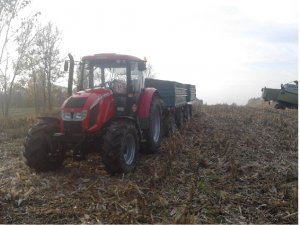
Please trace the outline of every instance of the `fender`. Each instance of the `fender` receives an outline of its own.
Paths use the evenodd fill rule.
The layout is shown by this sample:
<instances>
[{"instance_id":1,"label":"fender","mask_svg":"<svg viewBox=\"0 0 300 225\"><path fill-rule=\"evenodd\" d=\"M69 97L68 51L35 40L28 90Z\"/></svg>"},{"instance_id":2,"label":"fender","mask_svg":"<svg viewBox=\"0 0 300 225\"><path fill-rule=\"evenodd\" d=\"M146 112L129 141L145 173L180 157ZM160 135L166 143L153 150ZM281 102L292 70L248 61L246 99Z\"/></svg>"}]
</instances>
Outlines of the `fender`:
<instances>
[{"instance_id":1,"label":"fender","mask_svg":"<svg viewBox=\"0 0 300 225\"><path fill-rule=\"evenodd\" d=\"M41 121L39 122L33 126L31 128L29 131L29 135L32 135L37 132L41 130L43 130L47 133L51 135L52 135L53 132L59 132L60 119L53 117L39 117L36 119L38 119Z\"/></svg>"},{"instance_id":2,"label":"fender","mask_svg":"<svg viewBox=\"0 0 300 225\"><path fill-rule=\"evenodd\" d=\"M139 101L137 113L137 117L141 119L144 119L149 117L150 109L150 107L153 95L157 95L160 96L158 90L154 88L145 88L143 92L141 94Z\"/></svg>"}]
</instances>

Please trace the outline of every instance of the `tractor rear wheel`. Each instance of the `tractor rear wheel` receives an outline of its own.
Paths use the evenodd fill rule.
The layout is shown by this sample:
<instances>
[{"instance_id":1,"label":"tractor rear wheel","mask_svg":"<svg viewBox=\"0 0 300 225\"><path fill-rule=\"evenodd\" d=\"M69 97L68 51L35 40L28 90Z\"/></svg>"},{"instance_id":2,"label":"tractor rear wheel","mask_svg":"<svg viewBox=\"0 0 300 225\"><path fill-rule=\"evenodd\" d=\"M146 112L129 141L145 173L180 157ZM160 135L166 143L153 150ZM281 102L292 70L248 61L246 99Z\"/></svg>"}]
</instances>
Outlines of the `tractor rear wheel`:
<instances>
[{"instance_id":1,"label":"tractor rear wheel","mask_svg":"<svg viewBox=\"0 0 300 225\"><path fill-rule=\"evenodd\" d=\"M103 136L102 155L102 160L105 166L105 168L110 174L121 173L126 173L132 171L135 167L137 163L139 150L139 138L136 127L132 122L124 121L113 121L106 129L106 131Z\"/></svg>"},{"instance_id":2,"label":"tractor rear wheel","mask_svg":"<svg viewBox=\"0 0 300 225\"><path fill-rule=\"evenodd\" d=\"M23 154L26 160L26 164L30 167L38 171L48 171L57 169L62 166L64 160L65 156L64 150L60 149L58 143L52 140L52 135L59 130L59 125L57 128L57 124L50 124L46 122L40 122L32 127L29 131L24 144L25 148Z\"/></svg>"},{"instance_id":3,"label":"tractor rear wheel","mask_svg":"<svg viewBox=\"0 0 300 225\"><path fill-rule=\"evenodd\" d=\"M154 96L152 100L150 110L149 125L149 129L145 131L147 143L144 149L144 152L149 153L158 153L160 149L160 145L162 136L162 110L161 101L158 97Z\"/></svg>"}]
</instances>

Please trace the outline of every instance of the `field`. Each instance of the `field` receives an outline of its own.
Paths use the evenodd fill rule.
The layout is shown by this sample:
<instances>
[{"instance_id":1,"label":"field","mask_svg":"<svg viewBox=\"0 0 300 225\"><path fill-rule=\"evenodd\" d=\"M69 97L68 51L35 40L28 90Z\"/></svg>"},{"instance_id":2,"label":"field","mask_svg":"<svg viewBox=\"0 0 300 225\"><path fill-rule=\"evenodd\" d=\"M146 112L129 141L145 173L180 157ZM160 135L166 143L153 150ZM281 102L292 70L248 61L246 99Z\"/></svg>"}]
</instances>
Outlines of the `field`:
<instances>
[{"instance_id":1,"label":"field","mask_svg":"<svg viewBox=\"0 0 300 225\"><path fill-rule=\"evenodd\" d=\"M232 105L215 105L213 106L196 106L192 121L172 137L164 139L160 154L152 155L140 155L139 163L135 171L124 175L110 176L104 170L99 155L91 155L87 161L77 162L67 159L63 168L57 172L37 173L29 169L24 163L22 156L24 137L30 121L25 120L12 122L13 126L6 125L0 129L0 223L159 223L284 223L298 223L298 110L277 110L267 107L243 107Z\"/></svg>"}]
</instances>

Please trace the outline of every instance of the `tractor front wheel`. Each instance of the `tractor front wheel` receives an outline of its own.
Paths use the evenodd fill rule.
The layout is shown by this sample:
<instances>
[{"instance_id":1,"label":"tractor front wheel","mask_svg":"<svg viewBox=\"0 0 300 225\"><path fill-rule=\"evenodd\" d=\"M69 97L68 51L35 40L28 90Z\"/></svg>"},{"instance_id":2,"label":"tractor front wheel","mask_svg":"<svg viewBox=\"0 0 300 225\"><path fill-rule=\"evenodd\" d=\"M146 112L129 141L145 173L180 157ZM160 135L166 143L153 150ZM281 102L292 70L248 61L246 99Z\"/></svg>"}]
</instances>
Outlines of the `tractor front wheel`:
<instances>
[{"instance_id":1,"label":"tractor front wheel","mask_svg":"<svg viewBox=\"0 0 300 225\"><path fill-rule=\"evenodd\" d=\"M102 160L105 166L105 168L110 174L121 173L126 173L133 170L136 166L138 157L139 149L139 139L136 128L132 122L126 121L114 121L106 128L106 132L103 136L102 155Z\"/></svg>"},{"instance_id":2,"label":"tractor front wheel","mask_svg":"<svg viewBox=\"0 0 300 225\"><path fill-rule=\"evenodd\" d=\"M42 122L37 124L31 128L26 138L24 145L25 148L23 154L26 160L26 164L30 167L38 171L48 171L57 169L62 166L65 156L64 150L60 149L58 143L52 140L52 136L55 131L60 128L52 124L51 125Z\"/></svg>"}]
</instances>

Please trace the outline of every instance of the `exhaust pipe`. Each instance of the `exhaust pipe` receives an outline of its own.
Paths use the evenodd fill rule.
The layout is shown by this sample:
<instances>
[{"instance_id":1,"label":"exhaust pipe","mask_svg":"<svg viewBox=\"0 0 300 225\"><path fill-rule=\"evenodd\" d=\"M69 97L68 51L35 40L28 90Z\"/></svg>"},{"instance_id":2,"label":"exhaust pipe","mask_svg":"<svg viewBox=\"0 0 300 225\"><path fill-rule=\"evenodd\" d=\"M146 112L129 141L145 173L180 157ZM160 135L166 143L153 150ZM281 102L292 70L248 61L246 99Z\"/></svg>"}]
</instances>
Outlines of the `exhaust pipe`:
<instances>
[{"instance_id":1,"label":"exhaust pipe","mask_svg":"<svg viewBox=\"0 0 300 225\"><path fill-rule=\"evenodd\" d=\"M69 75L68 82L68 96L71 96L72 94L73 77L74 73L74 60L73 56L70 53L68 54L70 61Z\"/></svg>"}]
</instances>

